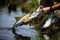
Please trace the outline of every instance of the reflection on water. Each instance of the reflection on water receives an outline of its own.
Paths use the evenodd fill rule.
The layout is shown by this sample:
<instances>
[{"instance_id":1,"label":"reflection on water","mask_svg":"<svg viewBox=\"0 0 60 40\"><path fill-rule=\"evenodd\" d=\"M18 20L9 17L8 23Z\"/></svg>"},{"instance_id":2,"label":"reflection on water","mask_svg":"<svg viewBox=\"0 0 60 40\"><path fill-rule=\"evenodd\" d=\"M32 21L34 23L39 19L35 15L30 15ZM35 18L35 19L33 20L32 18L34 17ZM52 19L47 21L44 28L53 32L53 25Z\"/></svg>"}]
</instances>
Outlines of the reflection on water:
<instances>
[{"instance_id":1,"label":"reflection on water","mask_svg":"<svg viewBox=\"0 0 60 40\"><path fill-rule=\"evenodd\" d=\"M16 31L23 34L23 36L17 36L13 34L11 28L0 28L0 40L21 40L19 39L26 40L31 40L29 39L34 40L36 40L37 35L38 37L38 32L34 29L26 29L22 28L24 29L21 28ZM25 31L25 32L24 33L24 31ZM35 31L35 32L34 33L34 31ZM37 34L36 35L36 33L37 33ZM27 36L26 37L26 35L27 35ZM30 37L27 37L28 36Z\"/></svg>"},{"instance_id":2,"label":"reflection on water","mask_svg":"<svg viewBox=\"0 0 60 40\"><path fill-rule=\"evenodd\" d=\"M21 25L23 26L20 26L16 28L15 29L15 33L19 35L20 35L24 36L21 38L26 38L26 37L31 39L32 40L36 40L36 38L38 35L38 31L35 30L34 26L25 25Z\"/></svg>"},{"instance_id":3,"label":"reflection on water","mask_svg":"<svg viewBox=\"0 0 60 40\"><path fill-rule=\"evenodd\" d=\"M40 33L34 29L33 29L32 28L31 32L29 32L28 35L30 33L33 35L31 35L31 37L21 36L17 36L13 34L11 28L0 28L0 40L22 40L20 39L25 40L31 40L29 39L34 40L38 40L36 39L40 40L39 38L39 34L37 33ZM34 34L31 33L32 32L34 32L32 31L35 30L36 33L33 33ZM23 29L24 31L20 31L24 33L25 30L26 29ZM18 30L22 30L21 28ZM29 30L28 28L27 31L29 31ZM26 34L23 34L23 36L24 35Z\"/></svg>"},{"instance_id":4,"label":"reflection on water","mask_svg":"<svg viewBox=\"0 0 60 40\"><path fill-rule=\"evenodd\" d=\"M10 28L0 28L0 40L15 40L14 35L11 30Z\"/></svg>"}]
</instances>

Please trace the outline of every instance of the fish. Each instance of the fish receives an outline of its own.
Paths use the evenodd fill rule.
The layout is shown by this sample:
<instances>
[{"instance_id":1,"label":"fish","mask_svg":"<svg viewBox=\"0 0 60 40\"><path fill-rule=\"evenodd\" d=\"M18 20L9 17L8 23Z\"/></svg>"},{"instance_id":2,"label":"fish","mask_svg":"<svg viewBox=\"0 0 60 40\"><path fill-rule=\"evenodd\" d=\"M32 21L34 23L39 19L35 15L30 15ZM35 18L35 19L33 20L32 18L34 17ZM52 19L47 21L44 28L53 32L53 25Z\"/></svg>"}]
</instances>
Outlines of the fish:
<instances>
[{"instance_id":1,"label":"fish","mask_svg":"<svg viewBox=\"0 0 60 40\"><path fill-rule=\"evenodd\" d=\"M41 13L39 12L43 12L40 10L42 6L39 6L35 12L33 12L31 13L33 14L29 13L24 16L17 22L16 23L15 25L20 25L21 26L28 23L28 21L29 21L34 18L36 17Z\"/></svg>"}]
</instances>

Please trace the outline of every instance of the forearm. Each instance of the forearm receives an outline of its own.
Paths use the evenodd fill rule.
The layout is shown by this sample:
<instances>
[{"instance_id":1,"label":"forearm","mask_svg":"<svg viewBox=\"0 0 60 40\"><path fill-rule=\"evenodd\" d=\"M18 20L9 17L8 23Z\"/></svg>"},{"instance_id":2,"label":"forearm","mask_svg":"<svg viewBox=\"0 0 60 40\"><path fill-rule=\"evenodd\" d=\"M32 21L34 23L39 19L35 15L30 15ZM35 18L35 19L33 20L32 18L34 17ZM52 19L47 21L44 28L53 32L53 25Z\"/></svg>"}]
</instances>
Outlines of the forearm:
<instances>
[{"instance_id":1,"label":"forearm","mask_svg":"<svg viewBox=\"0 0 60 40\"><path fill-rule=\"evenodd\" d=\"M60 3L57 4L53 6L52 7L53 11L54 10L60 7Z\"/></svg>"}]
</instances>

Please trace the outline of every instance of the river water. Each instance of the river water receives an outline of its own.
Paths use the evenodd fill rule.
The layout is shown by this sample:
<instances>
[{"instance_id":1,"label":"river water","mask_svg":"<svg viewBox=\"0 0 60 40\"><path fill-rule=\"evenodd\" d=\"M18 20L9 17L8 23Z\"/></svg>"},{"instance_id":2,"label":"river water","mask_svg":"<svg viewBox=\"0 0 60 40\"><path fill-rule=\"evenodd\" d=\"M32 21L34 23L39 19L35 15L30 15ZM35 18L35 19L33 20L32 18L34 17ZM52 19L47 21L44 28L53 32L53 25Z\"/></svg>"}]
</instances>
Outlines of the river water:
<instances>
[{"instance_id":1,"label":"river water","mask_svg":"<svg viewBox=\"0 0 60 40\"><path fill-rule=\"evenodd\" d=\"M15 36L12 31L12 28L16 21L15 17L21 17L25 15L26 14L22 12L20 8L17 8L17 12L11 12L11 14L8 13L8 10L6 6L4 9L3 7L1 12L0 10L0 40L16 40ZM25 36L27 35L31 37L31 40L36 40L36 36L38 39L38 31L35 30L34 27L28 25L24 25L24 26L19 29L20 28L16 28L17 31L15 31L19 34L23 34L21 35ZM31 28L31 29L30 30L30 28ZM25 31L24 32L24 30L25 30Z\"/></svg>"}]
</instances>

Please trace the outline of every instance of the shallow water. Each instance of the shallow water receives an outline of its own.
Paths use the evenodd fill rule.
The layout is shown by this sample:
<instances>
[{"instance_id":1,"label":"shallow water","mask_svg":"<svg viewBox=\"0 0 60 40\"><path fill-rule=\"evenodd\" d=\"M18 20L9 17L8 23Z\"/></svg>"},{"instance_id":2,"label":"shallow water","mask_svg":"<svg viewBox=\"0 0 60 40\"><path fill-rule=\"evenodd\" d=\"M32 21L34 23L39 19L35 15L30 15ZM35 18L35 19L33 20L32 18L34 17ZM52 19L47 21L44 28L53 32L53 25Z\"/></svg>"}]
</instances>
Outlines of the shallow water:
<instances>
[{"instance_id":1,"label":"shallow water","mask_svg":"<svg viewBox=\"0 0 60 40\"><path fill-rule=\"evenodd\" d=\"M18 11L15 13L15 12L11 12L11 14L8 13L8 10L7 7L3 8L2 11L0 12L0 40L16 40L16 38L15 38L16 36L13 34L13 32L12 32L12 28L16 21L15 17L22 17L23 15L26 15L21 12L21 9L20 9L19 8L17 9ZM17 29L18 31L17 32L19 32L25 36L28 34L28 36L30 36L31 37L31 40L36 40L36 37L38 36L38 31L35 30L34 28L26 25L24 25L24 29L22 29L22 27L20 29L19 28ZM19 38L18 40L20 40ZM26 28L27 27L27 29ZM30 29L30 28L32 28ZM21 31L21 30L23 30ZM25 34L25 33L27 33ZM19 30L20 30L20 31ZM25 30L25 31L24 30Z\"/></svg>"},{"instance_id":2,"label":"shallow water","mask_svg":"<svg viewBox=\"0 0 60 40\"><path fill-rule=\"evenodd\" d=\"M2 8L0 12L0 40L15 40L14 36L15 38L15 36L12 32L11 28L12 28L15 22L16 22L15 17L19 17L23 16L23 15L20 8L18 8L16 14L15 12L11 12L11 14L8 13L8 11L7 7L3 8Z\"/></svg>"}]
</instances>

